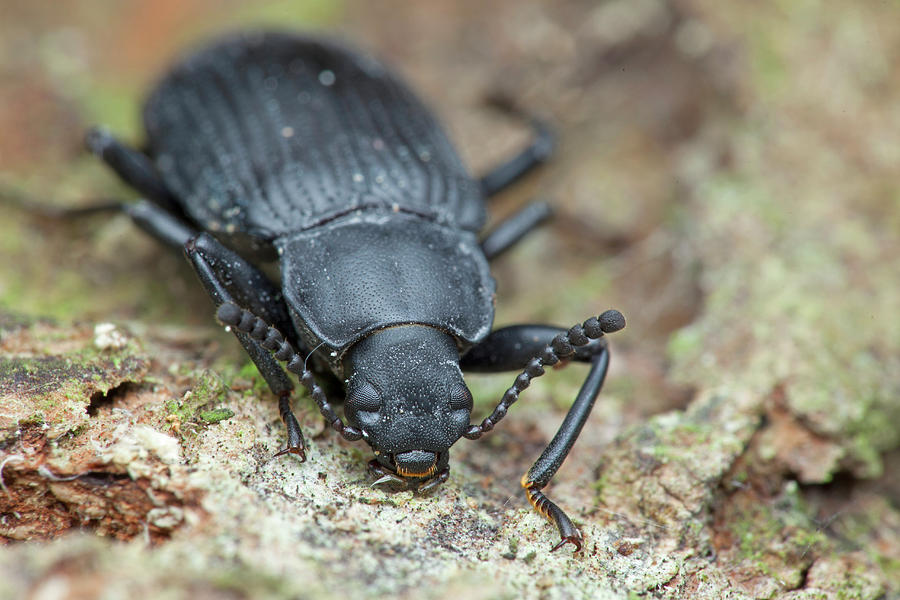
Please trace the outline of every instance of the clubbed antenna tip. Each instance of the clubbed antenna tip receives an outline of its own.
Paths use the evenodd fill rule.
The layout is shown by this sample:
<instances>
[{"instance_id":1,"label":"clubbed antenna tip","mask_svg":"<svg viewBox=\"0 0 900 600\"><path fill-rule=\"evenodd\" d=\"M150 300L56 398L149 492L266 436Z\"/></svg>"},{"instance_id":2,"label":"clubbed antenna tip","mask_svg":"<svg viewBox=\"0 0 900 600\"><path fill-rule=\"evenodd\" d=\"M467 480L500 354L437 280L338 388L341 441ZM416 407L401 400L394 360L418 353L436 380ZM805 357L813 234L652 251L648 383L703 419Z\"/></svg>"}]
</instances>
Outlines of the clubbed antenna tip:
<instances>
[{"instance_id":1,"label":"clubbed antenna tip","mask_svg":"<svg viewBox=\"0 0 900 600\"><path fill-rule=\"evenodd\" d=\"M626 321L622 313L614 309L610 309L601 314L598 319L601 330L605 333L611 333L616 332L622 329L626 326Z\"/></svg>"},{"instance_id":2,"label":"clubbed antenna tip","mask_svg":"<svg viewBox=\"0 0 900 600\"><path fill-rule=\"evenodd\" d=\"M601 338L606 334L615 332L624 328L626 324L624 316L618 310L610 309L598 316L589 318L581 324L577 324L564 333L556 335L539 355L532 359L516 379L512 387L508 389L492 413L482 421L481 425L471 424L464 436L469 439L476 439L484 433L492 430L496 423L505 416L509 407L516 402L520 393L530 385L531 380L544 374L544 365L554 365L573 356L577 347L587 346L591 341Z\"/></svg>"}]
</instances>

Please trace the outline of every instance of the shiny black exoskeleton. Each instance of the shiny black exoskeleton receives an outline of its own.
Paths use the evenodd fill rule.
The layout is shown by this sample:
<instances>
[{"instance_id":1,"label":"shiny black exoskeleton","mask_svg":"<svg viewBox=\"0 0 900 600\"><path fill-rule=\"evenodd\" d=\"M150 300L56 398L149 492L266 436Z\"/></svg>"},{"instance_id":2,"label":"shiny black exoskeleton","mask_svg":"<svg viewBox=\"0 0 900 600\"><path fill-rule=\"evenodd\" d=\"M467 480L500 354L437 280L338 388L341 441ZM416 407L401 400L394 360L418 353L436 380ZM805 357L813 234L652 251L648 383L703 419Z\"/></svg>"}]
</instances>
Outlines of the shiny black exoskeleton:
<instances>
[{"instance_id":1,"label":"shiny black exoskeleton","mask_svg":"<svg viewBox=\"0 0 900 600\"><path fill-rule=\"evenodd\" d=\"M331 427L349 440L364 439L376 453L371 465L383 482L427 490L447 479L449 448L462 436L473 439L492 429L542 368L568 358L592 363L592 368L562 427L522 482L534 507L557 524L564 543L581 547L581 535L563 511L540 492L559 467L580 432L605 377L609 355L603 334L625 327L620 313L611 310L567 331L551 326L519 325L492 331L495 286L487 263L548 217L549 209L542 203L529 204L479 240L485 220L485 200L544 160L552 147L551 135L535 121L536 141L521 153L477 181L470 176L435 118L396 76L372 58L329 41L286 33L258 32L225 38L183 59L163 77L147 101L143 114L147 138L143 152L128 147L101 129L88 134L88 146L146 198L135 204L116 204L142 228L172 247L183 248L218 309L217 317L231 328L277 396L288 434L287 451L305 460L305 442L290 406L291 381L279 361L300 377ZM469 423L473 402L461 370L523 370L491 414L479 424ZM335 390L345 390L344 422L337 414L307 364ZM265 261L278 261L281 282L274 281L258 267Z\"/></svg>"}]
</instances>

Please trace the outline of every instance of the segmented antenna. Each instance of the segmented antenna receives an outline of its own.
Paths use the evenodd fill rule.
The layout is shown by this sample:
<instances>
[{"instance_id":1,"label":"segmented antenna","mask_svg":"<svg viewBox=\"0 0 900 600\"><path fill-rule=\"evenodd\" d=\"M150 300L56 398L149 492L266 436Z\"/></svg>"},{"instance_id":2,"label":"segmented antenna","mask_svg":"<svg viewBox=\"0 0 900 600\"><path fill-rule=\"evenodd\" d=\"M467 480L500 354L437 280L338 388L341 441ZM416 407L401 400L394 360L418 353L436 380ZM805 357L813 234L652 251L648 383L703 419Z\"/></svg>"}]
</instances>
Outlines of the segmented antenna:
<instances>
[{"instance_id":1,"label":"segmented antenna","mask_svg":"<svg viewBox=\"0 0 900 600\"><path fill-rule=\"evenodd\" d=\"M287 370L297 375L301 383L309 392L324 417L331 427L345 439L352 441L360 440L363 434L358 428L345 425L330 404L323 390L315 381L313 373L306 368L304 357L298 353L279 331L251 312L241 308L230 302L226 302L219 306L216 315L221 322L242 332L258 342L264 348L272 352L277 360L286 363Z\"/></svg>"},{"instance_id":2,"label":"segmented antenna","mask_svg":"<svg viewBox=\"0 0 900 600\"><path fill-rule=\"evenodd\" d=\"M564 334L557 335L543 350L540 355L535 357L528 362L523 372L519 374L514 383L505 393L491 414L482 421L480 425L471 424L463 436L469 439L478 439L485 433L491 431L497 423L505 417L510 406L518 400L518 395L529 386L531 381L545 373L544 366L552 366L565 359L572 357L575 353L575 348L587 345L592 340L598 339L609 333L619 331L625 327L625 318L618 310L607 310L598 317L591 317L580 325L575 325Z\"/></svg>"}]
</instances>

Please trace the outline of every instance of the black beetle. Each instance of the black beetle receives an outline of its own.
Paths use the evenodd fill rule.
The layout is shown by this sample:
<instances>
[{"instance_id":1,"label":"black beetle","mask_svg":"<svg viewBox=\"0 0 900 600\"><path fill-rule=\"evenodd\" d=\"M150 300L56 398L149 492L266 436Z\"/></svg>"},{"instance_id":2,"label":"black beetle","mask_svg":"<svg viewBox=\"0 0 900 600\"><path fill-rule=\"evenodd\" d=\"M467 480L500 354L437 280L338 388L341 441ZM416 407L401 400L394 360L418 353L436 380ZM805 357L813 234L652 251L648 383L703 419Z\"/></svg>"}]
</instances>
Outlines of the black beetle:
<instances>
[{"instance_id":1,"label":"black beetle","mask_svg":"<svg viewBox=\"0 0 900 600\"><path fill-rule=\"evenodd\" d=\"M558 469L579 434L605 378L610 354L602 335L625 327L622 315L612 310L567 330L543 325L518 325L491 331L495 285L487 264L550 215L547 205L535 202L499 224L479 242L477 235L485 223L485 200L545 160L552 147L552 135L535 119L536 140L520 154L476 181L468 173L435 118L395 75L375 60L330 41L280 32L257 32L227 37L185 58L161 79L142 112L148 141L144 151L134 150L99 128L88 133L87 146L145 198L137 203L115 203L146 231L170 246L183 249L216 306L218 319L232 329L276 395L288 435L287 452L305 459L305 442L290 406L291 382L278 361L300 377L330 426L348 440L364 439L375 451L370 465L383 482L425 491L448 479L448 448L461 437L476 439L493 428L533 379L564 358L591 362L591 370L557 434L521 482L533 506L558 526L562 541L581 549L582 535L563 512L540 492ZM460 370L523 370L490 415L479 424L469 423L473 400ZM345 390L344 424L306 364L308 358L330 392ZM260 269L262 262L278 260L280 285Z\"/></svg>"}]
</instances>

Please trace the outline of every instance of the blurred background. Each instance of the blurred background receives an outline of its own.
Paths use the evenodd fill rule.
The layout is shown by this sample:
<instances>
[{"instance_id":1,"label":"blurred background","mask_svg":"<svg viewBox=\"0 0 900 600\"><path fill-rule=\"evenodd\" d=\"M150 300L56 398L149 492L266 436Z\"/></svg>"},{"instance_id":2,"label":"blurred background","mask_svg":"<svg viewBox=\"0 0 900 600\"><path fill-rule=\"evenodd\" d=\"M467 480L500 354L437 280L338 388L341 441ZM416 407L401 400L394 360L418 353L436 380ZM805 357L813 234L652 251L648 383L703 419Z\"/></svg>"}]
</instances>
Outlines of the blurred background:
<instances>
[{"instance_id":1,"label":"blurred background","mask_svg":"<svg viewBox=\"0 0 900 600\"><path fill-rule=\"evenodd\" d=\"M88 0L59 3L0 0L0 184L8 197L23 194L57 205L87 205L100 198L134 196L81 147L85 129L100 123L137 145L143 140L139 108L149 88L179 54L222 31L260 25L325 32L367 49L400 71L443 121L473 173L482 173L528 142L530 133L521 123L490 108L485 98L504 95L555 125L559 148L551 163L490 203L493 221L537 197L552 202L557 218L493 265L498 284L497 324L537 321L568 326L608 308L620 309L629 327L615 336L613 366L604 397L556 487L573 505L593 503L598 489L586 485L604 448L624 429L658 413L687 407L698 391L726 384L765 399L764 422L788 414L791 426L769 431L779 467L752 471L762 481L798 480L821 521L872 501L889 531L876 539L839 532L855 550L866 550L887 574L900 565L896 482L900 377L900 259L900 2L648 0L526 0L336 1ZM7 324L39 317L67 323L106 320L190 328L211 327L209 304L182 257L165 252L121 216L52 223L0 202L0 318ZM516 407L489 453L468 447L459 454L477 472L515 483L528 456L541 449L578 386L584 371L569 369L536 386L534 405ZM509 384L509 377L478 378L474 387L485 411ZM245 361L223 335L202 360L224 353L230 360ZM720 552L737 542L717 536ZM558 415L544 425L546 410Z\"/></svg>"}]
</instances>

